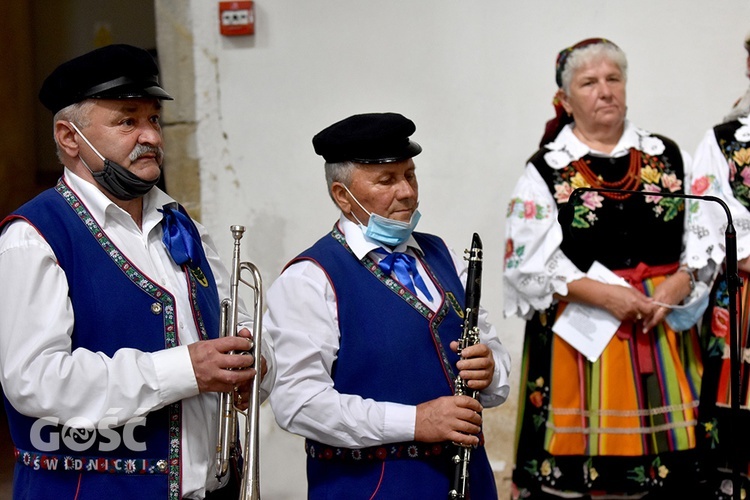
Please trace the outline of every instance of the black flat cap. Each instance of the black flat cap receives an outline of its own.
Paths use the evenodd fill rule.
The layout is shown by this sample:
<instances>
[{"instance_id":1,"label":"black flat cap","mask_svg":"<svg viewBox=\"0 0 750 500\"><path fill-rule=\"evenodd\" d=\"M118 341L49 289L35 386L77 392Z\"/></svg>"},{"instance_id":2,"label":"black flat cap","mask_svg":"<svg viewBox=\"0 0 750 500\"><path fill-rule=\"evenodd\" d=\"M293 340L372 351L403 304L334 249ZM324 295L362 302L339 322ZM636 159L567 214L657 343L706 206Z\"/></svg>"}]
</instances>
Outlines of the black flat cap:
<instances>
[{"instance_id":1,"label":"black flat cap","mask_svg":"<svg viewBox=\"0 0 750 500\"><path fill-rule=\"evenodd\" d=\"M39 93L39 98L43 105L54 113L67 106L90 98L99 99L126 99L139 98L174 99L160 86L158 78L159 72L155 60L148 51L137 47L121 44L113 44L92 51L61 64L45 79Z\"/></svg>"},{"instance_id":2,"label":"black flat cap","mask_svg":"<svg viewBox=\"0 0 750 500\"><path fill-rule=\"evenodd\" d=\"M421 146L408 138L415 132L416 127L412 121L397 113L371 113L354 115L331 125L314 136L312 141L316 153L324 157L325 161L329 163L348 161L359 163L389 163L402 161L417 155L422 151Z\"/></svg>"}]
</instances>

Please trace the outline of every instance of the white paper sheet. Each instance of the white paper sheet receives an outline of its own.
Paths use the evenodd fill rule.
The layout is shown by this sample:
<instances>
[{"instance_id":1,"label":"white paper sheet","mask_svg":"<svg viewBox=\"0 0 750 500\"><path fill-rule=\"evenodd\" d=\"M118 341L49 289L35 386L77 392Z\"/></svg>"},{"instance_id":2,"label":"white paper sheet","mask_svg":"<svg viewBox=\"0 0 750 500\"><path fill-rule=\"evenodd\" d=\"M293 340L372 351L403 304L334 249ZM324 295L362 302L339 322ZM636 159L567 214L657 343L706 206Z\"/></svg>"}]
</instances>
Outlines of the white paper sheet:
<instances>
[{"instance_id":1,"label":"white paper sheet","mask_svg":"<svg viewBox=\"0 0 750 500\"><path fill-rule=\"evenodd\" d=\"M598 359L615 334L621 323L616 317L604 309L579 303L569 303L551 329L558 335L586 357L589 361L594 362ZM594 262L587 273L588 278L605 283L626 286L630 286L626 281L598 262Z\"/></svg>"}]
</instances>

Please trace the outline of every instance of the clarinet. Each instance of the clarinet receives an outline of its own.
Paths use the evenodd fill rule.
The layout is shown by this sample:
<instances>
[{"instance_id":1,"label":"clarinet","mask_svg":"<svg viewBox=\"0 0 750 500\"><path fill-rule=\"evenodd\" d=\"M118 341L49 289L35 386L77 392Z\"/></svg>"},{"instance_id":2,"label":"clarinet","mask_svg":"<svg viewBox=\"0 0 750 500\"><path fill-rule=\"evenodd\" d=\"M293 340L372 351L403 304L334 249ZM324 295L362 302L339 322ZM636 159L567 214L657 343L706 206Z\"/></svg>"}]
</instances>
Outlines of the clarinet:
<instances>
[{"instance_id":1,"label":"clarinet","mask_svg":"<svg viewBox=\"0 0 750 500\"><path fill-rule=\"evenodd\" d=\"M465 250L465 258L468 262L463 329L461 337L458 342L458 351L459 357L463 349L479 343L478 317L481 291L482 255L482 243L478 233L473 233L471 250ZM471 457L472 447L455 443L456 447L455 454L452 458L455 468L453 486L449 493L449 500L462 500L466 498L469 481L469 465ZM478 399L478 391L470 389L458 375L455 380L455 395L468 395L475 399Z\"/></svg>"}]
</instances>

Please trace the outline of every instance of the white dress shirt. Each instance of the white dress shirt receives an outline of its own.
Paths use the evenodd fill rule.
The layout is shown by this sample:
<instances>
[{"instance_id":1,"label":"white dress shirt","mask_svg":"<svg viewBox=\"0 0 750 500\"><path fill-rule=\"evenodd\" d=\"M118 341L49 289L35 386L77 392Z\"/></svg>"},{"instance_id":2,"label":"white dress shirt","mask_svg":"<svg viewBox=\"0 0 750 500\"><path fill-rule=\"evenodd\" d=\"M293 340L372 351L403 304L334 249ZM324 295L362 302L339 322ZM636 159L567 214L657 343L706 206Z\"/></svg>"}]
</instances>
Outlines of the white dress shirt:
<instances>
[{"instance_id":1,"label":"white dress shirt","mask_svg":"<svg viewBox=\"0 0 750 500\"><path fill-rule=\"evenodd\" d=\"M339 393L334 389L331 371L338 352L340 336L334 291L321 268L311 261L302 261L289 266L268 290L264 323L275 349L277 376L270 400L276 419L281 427L293 433L334 446L358 448L387 443L414 440L416 406L366 399L356 395ZM492 349L495 360L495 371L492 384L480 394L480 402L487 408L499 405L507 398L509 387L510 356L498 339L494 328L487 321L487 313L481 308L478 320L481 341ZM379 244L365 237L360 227L342 215L338 224L349 246L358 259L368 256L376 263L385 256L373 250L380 249ZM434 311L438 310L441 297L434 284L417 259L419 271L434 300L429 303L423 293L417 289L418 298ZM393 250L414 255L422 250L411 236L408 241ZM462 283L466 282L467 265L452 253L453 260ZM409 355L405 353L404 362L409 363Z\"/></svg>"},{"instance_id":2,"label":"white dress shirt","mask_svg":"<svg viewBox=\"0 0 750 500\"><path fill-rule=\"evenodd\" d=\"M74 418L96 423L115 417L118 425L182 399L182 490L184 498L200 498L220 486L214 475L215 447L217 433L218 393L199 393L187 346L200 338L194 322L184 273L173 261L162 241L161 214L157 209L175 201L155 187L143 199L143 221L140 229L129 214L113 203L95 186L65 169L64 178L117 248L145 275L175 296L178 347L150 353L128 348L118 350L113 357L81 348L70 351L74 320L66 277L50 247L31 225L20 219L10 223L0 236L0 275L4 279L0 294L0 382L10 402L22 414L39 417L55 417L62 423ZM203 226L196 224L221 297L229 297L228 274ZM273 379L273 363L269 362L269 376L263 385L267 391ZM112 296L113 307L117 307L118 298ZM265 359L272 360L264 349ZM243 314L247 324L251 318Z\"/></svg>"}]
</instances>

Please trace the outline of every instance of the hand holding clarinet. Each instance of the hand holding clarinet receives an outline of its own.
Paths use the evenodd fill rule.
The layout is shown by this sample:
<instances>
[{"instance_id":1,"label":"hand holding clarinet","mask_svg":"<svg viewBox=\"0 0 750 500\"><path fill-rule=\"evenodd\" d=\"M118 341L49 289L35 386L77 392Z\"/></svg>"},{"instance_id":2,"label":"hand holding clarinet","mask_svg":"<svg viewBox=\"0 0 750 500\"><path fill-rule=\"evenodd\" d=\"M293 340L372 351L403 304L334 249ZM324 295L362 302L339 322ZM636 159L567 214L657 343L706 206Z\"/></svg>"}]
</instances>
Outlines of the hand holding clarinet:
<instances>
[{"instance_id":1,"label":"hand holding clarinet","mask_svg":"<svg viewBox=\"0 0 750 500\"><path fill-rule=\"evenodd\" d=\"M483 409L477 398L478 393L489 386L494 376L495 362L491 349L485 344L479 343L479 335L477 326L481 285L481 265L482 249L480 237L475 233L469 255L467 280L466 306L464 310L464 323L461 338L451 343L451 349L462 356L457 363L458 370L455 395L444 396L418 405L415 429L415 440L423 442L453 442L456 446L456 456L461 456L456 466L456 474L465 469L466 473L461 476L467 480L464 486L468 487L468 465L472 447L478 445L482 422L481 413ZM448 497L458 499L464 498L455 484L451 491L456 491L456 496Z\"/></svg>"},{"instance_id":2,"label":"hand holding clarinet","mask_svg":"<svg viewBox=\"0 0 750 500\"><path fill-rule=\"evenodd\" d=\"M490 350L486 345L480 344L478 322L481 292L482 254L482 244L478 234L474 232L471 249L467 251L468 267L466 287L463 330L460 339L450 345L463 358L457 362L458 375L455 381L455 396L469 396L478 403L479 391L487 387L491 382L494 370L494 359ZM455 467L453 485L448 495L451 500L466 499L469 487L469 466L471 458L472 445L467 444L463 441L455 441L455 454L452 459ZM477 436L476 445L480 441Z\"/></svg>"}]
</instances>

